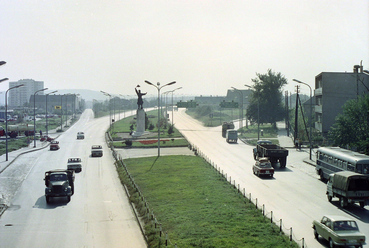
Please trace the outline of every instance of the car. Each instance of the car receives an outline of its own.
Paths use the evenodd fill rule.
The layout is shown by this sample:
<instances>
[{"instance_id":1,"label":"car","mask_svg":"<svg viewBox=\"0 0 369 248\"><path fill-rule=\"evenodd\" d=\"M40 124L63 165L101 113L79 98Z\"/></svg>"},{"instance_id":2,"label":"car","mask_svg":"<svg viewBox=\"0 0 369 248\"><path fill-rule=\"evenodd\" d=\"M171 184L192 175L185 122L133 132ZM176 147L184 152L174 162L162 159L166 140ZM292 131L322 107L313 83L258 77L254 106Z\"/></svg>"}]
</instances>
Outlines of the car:
<instances>
[{"instance_id":1,"label":"car","mask_svg":"<svg viewBox=\"0 0 369 248\"><path fill-rule=\"evenodd\" d=\"M262 157L258 159L253 166L253 174L259 176L268 176L273 177L274 172L274 168L273 168L271 163L268 158Z\"/></svg>"},{"instance_id":2,"label":"car","mask_svg":"<svg viewBox=\"0 0 369 248\"><path fill-rule=\"evenodd\" d=\"M54 139L48 136L42 136L40 139L40 141L46 141L50 142Z\"/></svg>"},{"instance_id":3,"label":"car","mask_svg":"<svg viewBox=\"0 0 369 248\"><path fill-rule=\"evenodd\" d=\"M103 150L101 145L93 145L91 148L91 157L96 157L94 156L102 157L103 155Z\"/></svg>"},{"instance_id":4,"label":"car","mask_svg":"<svg viewBox=\"0 0 369 248\"><path fill-rule=\"evenodd\" d=\"M78 132L77 135L77 139L84 139L84 132Z\"/></svg>"},{"instance_id":5,"label":"car","mask_svg":"<svg viewBox=\"0 0 369 248\"><path fill-rule=\"evenodd\" d=\"M82 163L81 158L69 158L67 164L67 169L70 170L74 170L76 172L81 172L82 170Z\"/></svg>"},{"instance_id":6,"label":"car","mask_svg":"<svg viewBox=\"0 0 369 248\"><path fill-rule=\"evenodd\" d=\"M353 220L343 216L325 215L320 221L316 220L313 221L313 225L314 235L317 240L320 236L329 242L329 247L333 248L337 246L349 246L362 247L365 243L365 235L362 233L360 233L357 223Z\"/></svg>"},{"instance_id":7,"label":"car","mask_svg":"<svg viewBox=\"0 0 369 248\"><path fill-rule=\"evenodd\" d=\"M59 141L52 140L50 143L50 150L56 150L60 149L59 145Z\"/></svg>"}]
</instances>

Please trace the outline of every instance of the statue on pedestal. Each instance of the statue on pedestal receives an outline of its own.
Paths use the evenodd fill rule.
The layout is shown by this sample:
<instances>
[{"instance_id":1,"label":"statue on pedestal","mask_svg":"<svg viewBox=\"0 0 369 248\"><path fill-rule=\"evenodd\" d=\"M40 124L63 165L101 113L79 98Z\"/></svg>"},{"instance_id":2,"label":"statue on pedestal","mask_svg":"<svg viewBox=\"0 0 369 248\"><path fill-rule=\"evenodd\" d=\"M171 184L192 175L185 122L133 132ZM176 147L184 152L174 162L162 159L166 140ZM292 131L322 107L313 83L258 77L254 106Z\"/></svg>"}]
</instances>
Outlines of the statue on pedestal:
<instances>
[{"instance_id":1,"label":"statue on pedestal","mask_svg":"<svg viewBox=\"0 0 369 248\"><path fill-rule=\"evenodd\" d=\"M143 109L143 101L142 96L148 94L146 93L141 93L141 90L137 90L138 87L140 87L140 85L137 85L135 89L136 93L138 97L137 103L138 107L138 109Z\"/></svg>"}]
</instances>

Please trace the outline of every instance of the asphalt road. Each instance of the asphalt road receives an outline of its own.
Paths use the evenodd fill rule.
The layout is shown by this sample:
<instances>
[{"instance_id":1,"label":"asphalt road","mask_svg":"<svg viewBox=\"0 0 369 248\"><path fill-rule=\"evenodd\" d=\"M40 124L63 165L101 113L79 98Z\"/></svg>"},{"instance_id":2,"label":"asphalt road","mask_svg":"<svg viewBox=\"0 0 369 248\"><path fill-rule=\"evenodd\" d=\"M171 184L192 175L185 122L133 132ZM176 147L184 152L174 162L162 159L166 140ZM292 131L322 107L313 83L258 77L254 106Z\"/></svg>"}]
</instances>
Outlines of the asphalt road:
<instances>
[{"instance_id":1,"label":"asphalt road","mask_svg":"<svg viewBox=\"0 0 369 248\"><path fill-rule=\"evenodd\" d=\"M358 206L353 206L346 209L342 209L338 206L338 202L329 203L326 196L326 184L320 181L313 166L304 162L309 156L308 150L302 151L298 151L295 149L289 149L289 155L287 161L287 167L284 169L277 169L272 179L265 179L255 176L252 171L252 166L255 162L253 158L252 151L253 147L240 142L236 144L228 144L222 136L220 126L211 128L202 126L198 121L191 118L181 109L174 114L174 122L177 129L193 144L195 144L198 150L221 171L227 175L229 181L238 186L241 190L245 189L246 194L250 194L254 202L257 200L259 206L265 205L265 211L269 218L272 214L275 221L279 225L282 219L283 230L288 234L292 227L293 238L301 245L304 238L305 247L324 247L328 243L321 240L317 242L314 238L312 227L312 221L315 219L321 219L322 215L328 214L343 215L356 220L362 232L369 236L369 207L367 206L363 209ZM237 129L238 120L235 123Z\"/></svg>"},{"instance_id":2,"label":"asphalt road","mask_svg":"<svg viewBox=\"0 0 369 248\"><path fill-rule=\"evenodd\" d=\"M9 207L0 218L0 247L111 247L125 247L134 248L147 246L130 205L126 194L119 180L114 164L114 160L105 143L104 134L108 127L109 121L108 117L93 119L92 110L86 110L82 115L79 121L71 127L58 138L61 149L56 151L50 151L46 148L20 156L0 174L1 186L1 192L4 198L11 203ZM43 178L45 171L58 168L66 168L68 157L80 157L82 161L82 172L76 174L75 185L75 193L68 204L65 198L54 198L51 204L47 204L44 195L45 186ZM90 147L96 144L102 144L104 151L104 157L90 157ZM85 131L85 140L76 140L77 131Z\"/></svg>"}]
</instances>

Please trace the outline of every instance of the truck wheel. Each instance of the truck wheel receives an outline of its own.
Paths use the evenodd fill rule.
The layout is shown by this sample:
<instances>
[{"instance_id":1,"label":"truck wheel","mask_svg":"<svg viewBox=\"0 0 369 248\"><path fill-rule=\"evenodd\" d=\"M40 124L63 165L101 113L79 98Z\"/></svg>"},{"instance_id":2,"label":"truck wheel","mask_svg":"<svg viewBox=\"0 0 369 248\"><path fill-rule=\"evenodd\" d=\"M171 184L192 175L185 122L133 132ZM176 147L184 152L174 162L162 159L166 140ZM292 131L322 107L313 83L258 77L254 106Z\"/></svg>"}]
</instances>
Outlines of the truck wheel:
<instances>
[{"instance_id":1,"label":"truck wheel","mask_svg":"<svg viewBox=\"0 0 369 248\"><path fill-rule=\"evenodd\" d=\"M319 171L320 180L323 182L325 182L324 174L322 170Z\"/></svg>"},{"instance_id":2,"label":"truck wheel","mask_svg":"<svg viewBox=\"0 0 369 248\"><path fill-rule=\"evenodd\" d=\"M50 197L49 196L45 196L47 204L48 203L50 203Z\"/></svg>"},{"instance_id":3,"label":"truck wheel","mask_svg":"<svg viewBox=\"0 0 369 248\"><path fill-rule=\"evenodd\" d=\"M70 202L71 198L71 196L67 196L67 202Z\"/></svg>"},{"instance_id":4,"label":"truck wheel","mask_svg":"<svg viewBox=\"0 0 369 248\"><path fill-rule=\"evenodd\" d=\"M318 241L319 235L315 228L314 229L314 235L315 239L317 239Z\"/></svg>"},{"instance_id":5,"label":"truck wheel","mask_svg":"<svg viewBox=\"0 0 369 248\"><path fill-rule=\"evenodd\" d=\"M286 157L282 158L280 158L279 161L281 168L285 168L286 166Z\"/></svg>"},{"instance_id":6,"label":"truck wheel","mask_svg":"<svg viewBox=\"0 0 369 248\"><path fill-rule=\"evenodd\" d=\"M331 202L332 200L332 196L331 196L327 194L328 201Z\"/></svg>"},{"instance_id":7,"label":"truck wheel","mask_svg":"<svg viewBox=\"0 0 369 248\"><path fill-rule=\"evenodd\" d=\"M347 206L347 201L345 197L341 197L340 200L340 206L343 208Z\"/></svg>"},{"instance_id":8,"label":"truck wheel","mask_svg":"<svg viewBox=\"0 0 369 248\"><path fill-rule=\"evenodd\" d=\"M335 246L332 239L329 239L329 247L331 248L335 248Z\"/></svg>"}]
</instances>

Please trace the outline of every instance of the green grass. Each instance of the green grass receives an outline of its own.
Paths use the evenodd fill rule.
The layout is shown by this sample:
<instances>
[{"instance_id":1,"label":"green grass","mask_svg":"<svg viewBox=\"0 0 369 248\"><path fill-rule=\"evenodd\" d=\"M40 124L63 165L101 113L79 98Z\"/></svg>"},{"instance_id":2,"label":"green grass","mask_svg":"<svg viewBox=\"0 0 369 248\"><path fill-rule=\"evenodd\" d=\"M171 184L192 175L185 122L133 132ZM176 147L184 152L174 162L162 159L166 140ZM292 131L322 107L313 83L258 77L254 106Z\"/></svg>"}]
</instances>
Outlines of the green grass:
<instances>
[{"instance_id":1,"label":"green grass","mask_svg":"<svg viewBox=\"0 0 369 248\"><path fill-rule=\"evenodd\" d=\"M176 243L179 248L191 247L298 247L296 243L290 243L285 235L281 235L278 228L267 219L263 217L260 211L244 197L206 162L202 158L195 156L163 156L158 158L154 157L123 160L124 162L157 219L162 225L163 230L167 232L171 243ZM149 235L149 247L160 247L160 241L155 234L153 226L146 220L146 231ZM121 179L131 190L131 200L139 206L138 194L134 193L122 168L117 168Z\"/></svg>"},{"instance_id":2,"label":"green grass","mask_svg":"<svg viewBox=\"0 0 369 248\"><path fill-rule=\"evenodd\" d=\"M163 138L161 137L160 147L185 147L189 145L188 141L187 140L183 138L181 139L177 139ZM153 148L158 146L158 143L156 142L152 144L143 144L138 141L133 141L131 147L138 148ZM113 144L115 148L125 148L128 146L123 142L125 141L114 141ZM157 140L157 136L156 138L152 138Z\"/></svg>"},{"instance_id":3,"label":"green grass","mask_svg":"<svg viewBox=\"0 0 369 248\"><path fill-rule=\"evenodd\" d=\"M27 137L21 137L23 138L9 139L8 142L8 152L15 151L13 150L17 150L23 147L27 147L28 145L27 141ZM0 143L0 156L6 153L6 143L5 141ZM28 140L33 141L33 136L28 138L30 139Z\"/></svg>"}]
</instances>

